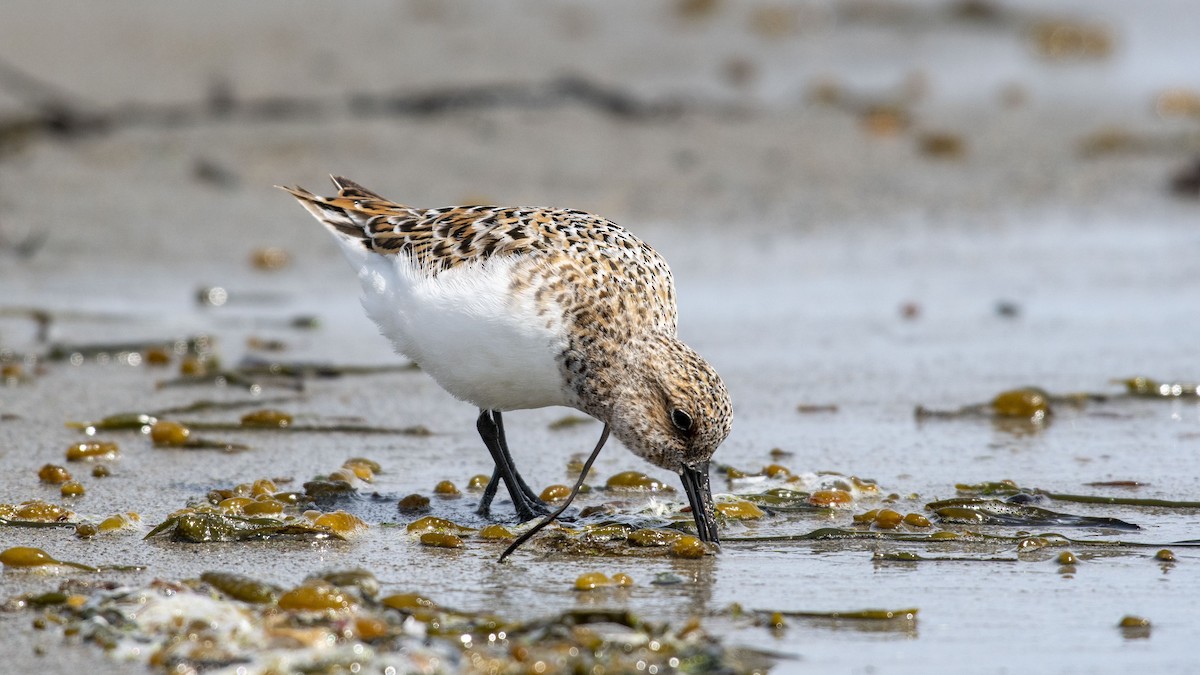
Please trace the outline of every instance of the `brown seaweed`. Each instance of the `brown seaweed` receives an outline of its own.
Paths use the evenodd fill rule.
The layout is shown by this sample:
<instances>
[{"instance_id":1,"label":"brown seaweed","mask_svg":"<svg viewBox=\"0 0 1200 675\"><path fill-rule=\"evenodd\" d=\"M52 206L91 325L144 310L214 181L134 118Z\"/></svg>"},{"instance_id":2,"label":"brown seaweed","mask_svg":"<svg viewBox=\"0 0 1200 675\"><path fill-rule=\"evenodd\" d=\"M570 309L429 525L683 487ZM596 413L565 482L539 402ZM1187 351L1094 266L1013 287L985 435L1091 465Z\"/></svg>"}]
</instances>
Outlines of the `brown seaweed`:
<instances>
[{"instance_id":1,"label":"brown seaweed","mask_svg":"<svg viewBox=\"0 0 1200 675\"><path fill-rule=\"evenodd\" d=\"M159 534L169 533L173 541L204 543L234 541L267 540L281 537L318 540L331 539L341 540L345 538L328 528L316 526L307 521L235 516L211 512L193 511L172 516L151 530L144 538L148 539Z\"/></svg>"},{"instance_id":2,"label":"brown seaweed","mask_svg":"<svg viewBox=\"0 0 1200 675\"><path fill-rule=\"evenodd\" d=\"M877 562L1001 562L1006 563L1021 562L1018 558L955 556L925 556L909 551L881 552L877 551L873 555L873 560Z\"/></svg>"},{"instance_id":3,"label":"brown seaweed","mask_svg":"<svg viewBox=\"0 0 1200 675\"><path fill-rule=\"evenodd\" d=\"M70 361L75 362L80 359L107 357L117 357L121 354L138 354L151 350L165 350L178 354L209 355L213 350L213 339L205 334L181 339L155 340L140 342L102 343L85 343L81 344L57 343L50 345L44 357L51 361Z\"/></svg>"},{"instance_id":4,"label":"brown seaweed","mask_svg":"<svg viewBox=\"0 0 1200 675\"><path fill-rule=\"evenodd\" d=\"M991 499L968 497L935 501L926 505L942 522L975 525L997 525L1027 527L1096 527L1132 530L1142 529L1137 525L1114 518L1085 516L1060 513L1034 506Z\"/></svg>"},{"instance_id":5,"label":"brown seaweed","mask_svg":"<svg viewBox=\"0 0 1200 675\"><path fill-rule=\"evenodd\" d=\"M272 426L227 422L179 421L188 429L208 431L243 432L256 432L267 431L291 433L389 434L415 436L430 436L433 432L423 425L415 425L407 427L383 427L355 424L327 424ZM118 413L90 422L67 422L66 426L92 435L99 431L145 431L157 422L162 411L152 413L132 412ZM196 408L196 404L183 407L188 409L209 409L206 401L205 407ZM250 402L239 402L227 408L242 407ZM212 408L219 409L215 403Z\"/></svg>"},{"instance_id":6,"label":"brown seaweed","mask_svg":"<svg viewBox=\"0 0 1200 675\"><path fill-rule=\"evenodd\" d=\"M1006 480L974 484L959 484L955 487L960 493L989 495L1010 496L1024 493L1044 497L1051 500L1080 503L1168 508L1183 508L1187 509L1200 508L1200 501L1178 500L1097 495L1083 495L1053 492L1037 488L1020 487L1012 481Z\"/></svg>"},{"instance_id":7,"label":"brown seaweed","mask_svg":"<svg viewBox=\"0 0 1200 675\"><path fill-rule=\"evenodd\" d=\"M352 570L321 573L288 591L243 575L207 572L199 580L157 581L145 587L84 586L66 581L55 591L20 597L14 606L32 609L86 641L108 649L128 639L143 647L135 653L154 664L170 663L171 669L200 670L235 664L261 669L258 657L286 650L289 667L299 672L383 671L383 664L395 664L405 672L426 670L429 663L438 663L438 669L458 672L464 663L481 672L523 672L527 671L568 672L765 672L782 656L763 651L723 645L718 636L707 634L696 618L680 626L647 621L624 609L575 609L518 623L486 612L456 612L414 593L395 593L379 600L376 595L378 583L368 571ZM189 595L227 609L197 621L170 621L146 621L135 608L157 607L168 601L175 608L190 606ZM845 619L889 622L877 611L846 613ZM902 612L890 621L903 621Z\"/></svg>"},{"instance_id":8,"label":"brown seaweed","mask_svg":"<svg viewBox=\"0 0 1200 675\"><path fill-rule=\"evenodd\" d=\"M413 364L362 366L293 361L289 362L270 360L246 356L236 368L186 375L157 382L158 388L171 388L187 386L229 386L242 388L255 392L271 387L303 391L305 381L311 379L326 379L416 370Z\"/></svg>"},{"instance_id":9,"label":"brown seaweed","mask_svg":"<svg viewBox=\"0 0 1200 675\"><path fill-rule=\"evenodd\" d=\"M1028 421L1039 425L1049 420L1053 411L1061 406L1081 407L1091 403L1104 403L1122 399L1147 398L1172 399L1194 397L1200 397L1200 384L1176 381L1160 381L1142 376L1110 380L1125 387L1125 391L1120 394L1096 392L1083 392L1063 394L1052 394L1036 387L1026 387L1001 392L991 402L966 405L955 409L932 409L918 404L913 414L919 420L978 418L1013 421Z\"/></svg>"}]
</instances>

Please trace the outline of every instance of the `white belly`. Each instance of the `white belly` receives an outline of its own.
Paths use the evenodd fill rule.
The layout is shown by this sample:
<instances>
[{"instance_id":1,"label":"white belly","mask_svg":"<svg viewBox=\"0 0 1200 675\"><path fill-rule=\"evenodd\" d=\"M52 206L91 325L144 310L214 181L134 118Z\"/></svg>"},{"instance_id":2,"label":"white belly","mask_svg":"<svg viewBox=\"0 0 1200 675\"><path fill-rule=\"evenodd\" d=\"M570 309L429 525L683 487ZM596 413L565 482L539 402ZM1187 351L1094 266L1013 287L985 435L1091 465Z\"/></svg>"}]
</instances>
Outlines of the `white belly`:
<instances>
[{"instance_id":1,"label":"white belly","mask_svg":"<svg viewBox=\"0 0 1200 675\"><path fill-rule=\"evenodd\" d=\"M489 260L486 264L449 269L433 277L416 273L405 257L370 254L363 260L359 275L363 288L363 307L398 351L414 361L452 395L484 409L511 410L567 404L557 358L565 343L559 311L538 317L532 293L509 294L514 262L512 258Z\"/></svg>"}]
</instances>

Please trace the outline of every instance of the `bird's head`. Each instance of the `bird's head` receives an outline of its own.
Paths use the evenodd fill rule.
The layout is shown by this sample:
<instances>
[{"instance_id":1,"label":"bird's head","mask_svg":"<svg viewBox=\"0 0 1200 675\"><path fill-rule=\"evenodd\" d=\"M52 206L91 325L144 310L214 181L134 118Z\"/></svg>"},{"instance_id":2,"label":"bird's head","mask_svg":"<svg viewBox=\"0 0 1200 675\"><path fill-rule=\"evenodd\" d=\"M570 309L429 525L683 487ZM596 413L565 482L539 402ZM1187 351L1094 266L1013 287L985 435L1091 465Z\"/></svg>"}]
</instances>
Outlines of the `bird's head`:
<instances>
[{"instance_id":1,"label":"bird's head","mask_svg":"<svg viewBox=\"0 0 1200 675\"><path fill-rule=\"evenodd\" d=\"M613 432L619 440L637 455L680 476L692 508L701 540L717 543L718 538L708 473L710 459L717 448L730 433L733 413L731 400L723 382L711 365L690 348L672 336L654 336L648 339L631 341L623 350L627 365L619 382L614 384L617 394L610 421Z\"/></svg>"}]
</instances>

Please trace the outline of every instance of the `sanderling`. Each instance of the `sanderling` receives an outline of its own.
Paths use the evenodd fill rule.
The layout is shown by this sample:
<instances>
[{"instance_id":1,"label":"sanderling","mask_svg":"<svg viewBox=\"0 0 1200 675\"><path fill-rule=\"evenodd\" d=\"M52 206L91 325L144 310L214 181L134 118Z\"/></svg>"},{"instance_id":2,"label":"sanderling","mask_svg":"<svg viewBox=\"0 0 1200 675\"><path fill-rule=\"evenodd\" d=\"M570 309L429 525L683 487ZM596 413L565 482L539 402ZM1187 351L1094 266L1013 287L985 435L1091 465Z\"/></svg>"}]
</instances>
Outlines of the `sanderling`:
<instances>
[{"instance_id":1,"label":"sanderling","mask_svg":"<svg viewBox=\"0 0 1200 675\"><path fill-rule=\"evenodd\" d=\"M392 202L342 177L332 177L339 195L323 198L300 188L284 188L332 232L363 285L363 308L399 352L415 362L452 395L481 409L476 426L497 467L478 510L486 516L498 482L503 480L522 521L548 509L516 471L504 436L502 411L559 405L575 408L605 423L604 439L610 429L635 454L681 477L701 539L716 543L718 537L708 473L711 455L731 431L732 407L728 392L714 368L676 337L677 316L673 278L666 261L652 248L616 224L586 212L565 209L482 206L419 209Z\"/></svg>"}]
</instances>

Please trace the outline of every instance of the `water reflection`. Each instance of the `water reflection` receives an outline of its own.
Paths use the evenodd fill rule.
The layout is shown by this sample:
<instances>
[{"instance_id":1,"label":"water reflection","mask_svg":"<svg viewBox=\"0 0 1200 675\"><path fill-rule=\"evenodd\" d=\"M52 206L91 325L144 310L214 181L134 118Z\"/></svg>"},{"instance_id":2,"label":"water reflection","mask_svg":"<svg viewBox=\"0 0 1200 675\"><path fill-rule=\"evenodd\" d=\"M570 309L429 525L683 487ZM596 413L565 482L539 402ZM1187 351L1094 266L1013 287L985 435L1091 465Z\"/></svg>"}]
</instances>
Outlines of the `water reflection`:
<instances>
[{"instance_id":1,"label":"water reflection","mask_svg":"<svg viewBox=\"0 0 1200 675\"><path fill-rule=\"evenodd\" d=\"M1020 438L1027 438L1037 435L1049 428L1052 424L1053 417L1042 417L1038 418L1026 417L1014 417L992 416L990 420L993 429L1000 434Z\"/></svg>"},{"instance_id":2,"label":"water reflection","mask_svg":"<svg viewBox=\"0 0 1200 675\"><path fill-rule=\"evenodd\" d=\"M689 606L694 613L699 616L707 615L711 611L712 593L716 580L716 567L718 563L718 556L708 556L694 560L672 559L670 567L672 572L682 578L684 582L681 595L689 600Z\"/></svg>"},{"instance_id":3,"label":"water reflection","mask_svg":"<svg viewBox=\"0 0 1200 675\"><path fill-rule=\"evenodd\" d=\"M1141 617L1129 615L1122 618L1118 625L1119 630L1125 640L1140 640L1149 639L1151 634L1151 622L1147 619Z\"/></svg>"},{"instance_id":4,"label":"water reflection","mask_svg":"<svg viewBox=\"0 0 1200 675\"><path fill-rule=\"evenodd\" d=\"M791 628L802 626L807 629L815 629L833 632L847 632L913 639L918 638L918 609L888 610L860 610L819 612L757 612L759 620L764 622L778 636Z\"/></svg>"}]
</instances>

